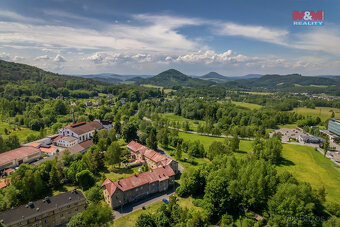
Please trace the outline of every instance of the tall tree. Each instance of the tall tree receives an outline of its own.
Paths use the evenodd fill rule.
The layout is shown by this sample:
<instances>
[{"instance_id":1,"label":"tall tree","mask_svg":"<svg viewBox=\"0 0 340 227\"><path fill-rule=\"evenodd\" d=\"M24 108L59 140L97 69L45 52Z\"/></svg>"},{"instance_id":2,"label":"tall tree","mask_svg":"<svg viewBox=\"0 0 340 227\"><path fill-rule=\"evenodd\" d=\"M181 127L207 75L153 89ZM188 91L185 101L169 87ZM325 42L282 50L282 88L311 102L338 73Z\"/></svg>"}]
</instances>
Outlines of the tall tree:
<instances>
[{"instance_id":1,"label":"tall tree","mask_svg":"<svg viewBox=\"0 0 340 227\"><path fill-rule=\"evenodd\" d=\"M122 136L127 143L131 141L132 140L136 140L138 139L137 132L137 128L134 124L130 123L127 123L123 125L122 132Z\"/></svg>"},{"instance_id":2,"label":"tall tree","mask_svg":"<svg viewBox=\"0 0 340 227\"><path fill-rule=\"evenodd\" d=\"M146 144L147 146L148 147L154 150L157 150L158 143L157 138L154 132L154 130L151 130L149 136L146 140Z\"/></svg>"},{"instance_id":3,"label":"tall tree","mask_svg":"<svg viewBox=\"0 0 340 227\"><path fill-rule=\"evenodd\" d=\"M96 132L94 132L92 140L94 144L97 144L99 140L99 138L97 130L94 131Z\"/></svg>"},{"instance_id":4,"label":"tall tree","mask_svg":"<svg viewBox=\"0 0 340 227\"><path fill-rule=\"evenodd\" d=\"M182 144L178 143L176 149L176 155L175 156L178 161L181 160L182 156L182 150L181 145Z\"/></svg>"},{"instance_id":5,"label":"tall tree","mask_svg":"<svg viewBox=\"0 0 340 227\"><path fill-rule=\"evenodd\" d=\"M324 145L323 143L324 155L325 157L329 148L330 143L329 142L329 137L330 136L326 135Z\"/></svg>"},{"instance_id":6,"label":"tall tree","mask_svg":"<svg viewBox=\"0 0 340 227\"><path fill-rule=\"evenodd\" d=\"M120 144L116 141L109 146L105 154L105 159L109 165L120 164L121 160L121 149Z\"/></svg>"}]
</instances>

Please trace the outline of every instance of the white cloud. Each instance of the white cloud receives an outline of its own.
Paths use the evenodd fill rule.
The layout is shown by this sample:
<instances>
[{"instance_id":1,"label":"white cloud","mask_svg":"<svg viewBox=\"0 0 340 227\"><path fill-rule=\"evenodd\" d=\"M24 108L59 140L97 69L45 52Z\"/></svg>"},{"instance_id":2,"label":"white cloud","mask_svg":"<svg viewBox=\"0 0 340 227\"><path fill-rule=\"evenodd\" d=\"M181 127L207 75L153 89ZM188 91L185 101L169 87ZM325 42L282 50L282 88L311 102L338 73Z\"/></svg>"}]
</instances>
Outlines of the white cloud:
<instances>
[{"instance_id":1,"label":"white cloud","mask_svg":"<svg viewBox=\"0 0 340 227\"><path fill-rule=\"evenodd\" d=\"M16 21L21 21L27 23L41 23L44 21L38 18L27 17L19 14L15 12L11 11L4 10L0 10L0 18L4 18Z\"/></svg>"},{"instance_id":2,"label":"white cloud","mask_svg":"<svg viewBox=\"0 0 340 227\"><path fill-rule=\"evenodd\" d=\"M256 26L242 25L234 23L226 22L228 23L222 23L218 24L218 29L216 29L216 32L221 35L234 36L241 36L266 42L278 44L282 45L286 45L285 42L286 38L289 33L287 30L279 29L268 28L263 26Z\"/></svg>"},{"instance_id":3,"label":"white cloud","mask_svg":"<svg viewBox=\"0 0 340 227\"><path fill-rule=\"evenodd\" d=\"M66 62L66 59L62 56L60 54L56 55L56 56L53 60L53 61L58 62Z\"/></svg>"},{"instance_id":4,"label":"white cloud","mask_svg":"<svg viewBox=\"0 0 340 227\"><path fill-rule=\"evenodd\" d=\"M15 56L13 59L13 61L17 62L21 62L21 61L25 60L25 58L20 56Z\"/></svg>"},{"instance_id":5,"label":"white cloud","mask_svg":"<svg viewBox=\"0 0 340 227\"><path fill-rule=\"evenodd\" d=\"M43 56L39 56L33 59L36 61L44 60L48 60L51 58L47 55L41 55Z\"/></svg>"},{"instance_id":6,"label":"white cloud","mask_svg":"<svg viewBox=\"0 0 340 227\"><path fill-rule=\"evenodd\" d=\"M6 61L11 60L11 58L9 54L5 52L1 52L3 53L0 53L0 58L1 60L5 60Z\"/></svg>"}]
</instances>

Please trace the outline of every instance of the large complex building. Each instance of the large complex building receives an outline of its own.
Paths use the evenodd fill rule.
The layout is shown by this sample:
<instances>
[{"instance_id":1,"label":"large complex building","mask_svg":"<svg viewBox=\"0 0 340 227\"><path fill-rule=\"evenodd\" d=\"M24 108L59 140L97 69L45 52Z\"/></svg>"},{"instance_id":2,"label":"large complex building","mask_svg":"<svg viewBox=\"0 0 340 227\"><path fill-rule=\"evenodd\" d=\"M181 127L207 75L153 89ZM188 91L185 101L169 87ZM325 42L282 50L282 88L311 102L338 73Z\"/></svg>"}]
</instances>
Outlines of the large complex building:
<instances>
[{"instance_id":1,"label":"large complex building","mask_svg":"<svg viewBox=\"0 0 340 227\"><path fill-rule=\"evenodd\" d=\"M59 130L59 136L68 137L73 137L77 139L79 144L80 143L91 139L93 135L95 130L99 130L104 128L102 124L98 121L94 120L96 121L89 122L85 122L77 123L69 125L64 128Z\"/></svg>"},{"instance_id":2,"label":"large complex building","mask_svg":"<svg viewBox=\"0 0 340 227\"><path fill-rule=\"evenodd\" d=\"M127 146L128 150L132 153L132 156L136 157L137 160L144 160L149 167L153 169L161 167L168 165L170 165L173 170L174 170L176 174L178 171L178 163L172 159L153 150L137 142L133 141L131 141Z\"/></svg>"},{"instance_id":3,"label":"large complex building","mask_svg":"<svg viewBox=\"0 0 340 227\"><path fill-rule=\"evenodd\" d=\"M113 209L118 208L128 203L142 199L154 193L166 191L170 187L174 185L175 173L172 168L168 165L158 168L145 172L123 179L113 182L107 178L102 185L105 202Z\"/></svg>"},{"instance_id":4,"label":"large complex building","mask_svg":"<svg viewBox=\"0 0 340 227\"><path fill-rule=\"evenodd\" d=\"M17 167L18 166L23 163L28 163L32 162L41 158L41 150L38 148L31 146L24 146L19 148L5 152L0 154L0 170Z\"/></svg>"},{"instance_id":5,"label":"large complex building","mask_svg":"<svg viewBox=\"0 0 340 227\"><path fill-rule=\"evenodd\" d=\"M86 208L86 199L81 191L74 190L51 197L47 197L44 199L29 203L0 213L0 221L6 226L11 227L26 226L30 226L34 227L39 226L48 227L65 225L71 218L73 216L82 211Z\"/></svg>"},{"instance_id":6,"label":"large complex building","mask_svg":"<svg viewBox=\"0 0 340 227\"><path fill-rule=\"evenodd\" d=\"M340 119L330 119L328 125L328 131L329 131L337 135L338 136L340 136Z\"/></svg>"}]
</instances>

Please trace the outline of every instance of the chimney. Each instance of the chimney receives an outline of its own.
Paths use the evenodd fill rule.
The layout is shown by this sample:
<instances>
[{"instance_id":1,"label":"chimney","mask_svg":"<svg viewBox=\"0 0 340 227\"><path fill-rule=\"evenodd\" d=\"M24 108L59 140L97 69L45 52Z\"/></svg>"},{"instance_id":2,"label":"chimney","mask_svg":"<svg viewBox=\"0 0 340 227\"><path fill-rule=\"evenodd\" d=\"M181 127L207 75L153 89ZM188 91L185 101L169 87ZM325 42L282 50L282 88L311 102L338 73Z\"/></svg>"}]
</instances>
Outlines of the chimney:
<instances>
[{"instance_id":1,"label":"chimney","mask_svg":"<svg viewBox=\"0 0 340 227\"><path fill-rule=\"evenodd\" d=\"M77 123L76 122L75 119L74 110L72 110L73 124Z\"/></svg>"}]
</instances>

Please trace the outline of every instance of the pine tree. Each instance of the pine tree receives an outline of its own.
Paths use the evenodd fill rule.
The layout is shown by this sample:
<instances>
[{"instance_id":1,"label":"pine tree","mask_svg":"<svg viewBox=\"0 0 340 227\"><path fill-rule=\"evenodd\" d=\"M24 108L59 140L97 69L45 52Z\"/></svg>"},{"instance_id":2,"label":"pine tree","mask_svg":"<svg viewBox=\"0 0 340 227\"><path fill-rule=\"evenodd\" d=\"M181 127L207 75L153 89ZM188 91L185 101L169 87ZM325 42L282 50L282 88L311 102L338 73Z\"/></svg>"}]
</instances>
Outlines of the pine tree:
<instances>
[{"instance_id":1,"label":"pine tree","mask_svg":"<svg viewBox=\"0 0 340 227\"><path fill-rule=\"evenodd\" d=\"M181 160L182 156L182 151L180 143L177 144L176 153L176 158L177 160Z\"/></svg>"},{"instance_id":2,"label":"pine tree","mask_svg":"<svg viewBox=\"0 0 340 227\"><path fill-rule=\"evenodd\" d=\"M94 144L97 144L99 140L99 138L97 130L94 131L96 132L94 132L92 140Z\"/></svg>"}]
</instances>

